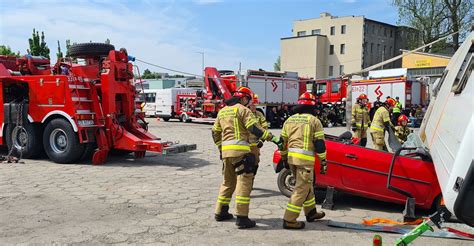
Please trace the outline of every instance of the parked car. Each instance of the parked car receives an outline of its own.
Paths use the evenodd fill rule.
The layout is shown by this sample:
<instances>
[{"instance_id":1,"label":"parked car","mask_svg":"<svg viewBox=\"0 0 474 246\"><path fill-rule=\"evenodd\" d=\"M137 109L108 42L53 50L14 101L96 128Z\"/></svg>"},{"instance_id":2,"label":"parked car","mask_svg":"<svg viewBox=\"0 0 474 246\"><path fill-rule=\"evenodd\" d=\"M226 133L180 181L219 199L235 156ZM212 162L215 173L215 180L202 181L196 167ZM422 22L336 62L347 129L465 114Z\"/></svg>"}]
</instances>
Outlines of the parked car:
<instances>
[{"instance_id":1,"label":"parked car","mask_svg":"<svg viewBox=\"0 0 474 246\"><path fill-rule=\"evenodd\" d=\"M319 173L320 167L318 157L315 162L315 188L324 189L330 186L339 191L377 200L401 204L405 204L408 197L386 187L394 154L363 147L356 144L359 140L353 138L348 131L343 138L329 135L325 136L328 170L324 176ZM442 203L441 191L433 165L429 156L421 151L398 157L394 160L393 171L391 178L391 185L409 193L415 198L416 206L423 209L438 208ZM273 157L275 170L279 172L278 179L278 186L283 195L290 197L295 182L289 169L279 171L277 167L282 166L280 152L276 150Z\"/></svg>"}]
</instances>

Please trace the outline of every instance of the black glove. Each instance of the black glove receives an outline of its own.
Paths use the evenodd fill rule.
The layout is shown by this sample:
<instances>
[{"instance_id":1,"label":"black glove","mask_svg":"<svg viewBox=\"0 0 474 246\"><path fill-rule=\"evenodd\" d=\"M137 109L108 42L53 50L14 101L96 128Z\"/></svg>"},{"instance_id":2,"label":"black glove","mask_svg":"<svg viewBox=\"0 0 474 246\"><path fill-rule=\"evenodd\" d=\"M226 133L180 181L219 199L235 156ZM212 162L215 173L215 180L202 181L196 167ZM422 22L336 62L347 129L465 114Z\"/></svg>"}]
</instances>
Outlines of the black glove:
<instances>
[{"instance_id":1,"label":"black glove","mask_svg":"<svg viewBox=\"0 0 474 246\"><path fill-rule=\"evenodd\" d=\"M321 160L320 163L320 174L326 174L327 170L327 165L326 160Z\"/></svg>"},{"instance_id":2,"label":"black glove","mask_svg":"<svg viewBox=\"0 0 474 246\"><path fill-rule=\"evenodd\" d=\"M289 165L287 160L282 159L281 161L282 161L284 168L289 169L290 169Z\"/></svg>"},{"instance_id":3,"label":"black glove","mask_svg":"<svg viewBox=\"0 0 474 246\"><path fill-rule=\"evenodd\" d=\"M262 148L263 146L263 142L260 140L258 140L257 143L257 145L256 145L258 148Z\"/></svg>"},{"instance_id":4,"label":"black glove","mask_svg":"<svg viewBox=\"0 0 474 246\"><path fill-rule=\"evenodd\" d=\"M357 129L356 123L353 123L352 126L352 128L351 128L354 133Z\"/></svg>"}]
</instances>

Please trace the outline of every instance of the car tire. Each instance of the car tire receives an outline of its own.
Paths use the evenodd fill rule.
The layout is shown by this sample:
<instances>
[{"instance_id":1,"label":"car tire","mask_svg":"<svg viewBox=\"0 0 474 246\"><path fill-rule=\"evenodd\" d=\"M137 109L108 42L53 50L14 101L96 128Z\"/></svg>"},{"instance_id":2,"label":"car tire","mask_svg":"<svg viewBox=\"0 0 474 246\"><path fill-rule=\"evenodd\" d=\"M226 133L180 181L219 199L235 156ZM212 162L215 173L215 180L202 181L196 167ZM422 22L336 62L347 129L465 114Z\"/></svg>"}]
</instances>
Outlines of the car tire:
<instances>
[{"instance_id":1,"label":"car tire","mask_svg":"<svg viewBox=\"0 0 474 246\"><path fill-rule=\"evenodd\" d=\"M41 130L40 128L29 123L25 123L21 126L16 127L16 124L8 124L6 127L6 142L8 149L8 153L10 153L14 156L19 157L26 158L26 159L39 157L43 152L41 141ZM25 148L22 151L22 146Z\"/></svg>"},{"instance_id":2,"label":"car tire","mask_svg":"<svg viewBox=\"0 0 474 246\"><path fill-rule=\"evenodd\" d=\"M80 159L84 152L85 144L80 144L78 134L74 131L71 125L68 121L64 119L58 118L59 119L54 119L48 123L44 131L43 136L43 145L46 153L51 160L57 163L67 164L76 162Z\"/></svg>"},{"instance_id":3,"label":"car tire","mask_svg":"<svg viewBox=\"0 0 474 246\"><path fill-rule=\"evenodd\" d=\"M166 122L168 122L170 119L170 117L162 117L162 119Z\"/></svg>"},{"instance_id":4,"label":"car tire","mask_svg":"<svg viewBox=\"0 0 474 246\"><path fill-rule=\"evenodd\" d=\"M291 172L291 170L285 168L280 171L280 172L277 179L277 184L279 189L281 193L287 197L291 197L292 194L294 189L295 181Z\"/></svg>"},{"instance_id":5,"label":"car tire","mask_svg":"<svg viewBox=\"0 0 474 246\"><path fill-rule=\"evenodd\" d=\"M107 56L111 50L114 50L115 48L113 45L104 43L81 43L77 44L74 44L69 47L68 51L68 55L71 57L79 57L96 56L100 57L101 56Z\"/></svg>"}]
</instances>

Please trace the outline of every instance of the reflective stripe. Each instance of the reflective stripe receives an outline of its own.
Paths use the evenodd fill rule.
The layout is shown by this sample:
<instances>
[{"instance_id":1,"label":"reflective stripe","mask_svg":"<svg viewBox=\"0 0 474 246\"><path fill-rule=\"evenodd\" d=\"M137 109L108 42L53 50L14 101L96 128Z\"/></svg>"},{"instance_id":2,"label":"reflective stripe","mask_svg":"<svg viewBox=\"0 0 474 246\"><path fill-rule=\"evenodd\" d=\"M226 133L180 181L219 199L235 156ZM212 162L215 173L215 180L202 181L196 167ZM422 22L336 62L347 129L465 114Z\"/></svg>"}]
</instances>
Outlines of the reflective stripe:
<instances>
[{"instance_id":1,"label":"reflective stripe","mask_svg":"<svg viewBox=\"0 0 474 246\"><path fill-rule=\"evenodd\" d=\"M224 151L225 150L241 150L250 151L250 146L236 145L224 145L226 146L222 146L222 150Z\"/></svg>"},{"instance_id":2,"label":"reflective stripe","mask_svg":"<svg viewBox=\"0 0 474 246\"><path fill-rule=\"evenodd\" d=\"M379 126L372 124L370 128L372 130L379 131L383 132L384 130L384 128L380 128Z\"/></svg>"},{"instance_id":3,"label":"reflective stripe","mask_svg":"<svg viewBox=\"0 0 474 246\"><path fill-rule=\"evenodd\" d=\"M288 151L291 152L303 154L305 155L314 156L314 152L298 148L289 148Z\"/></svg>"},{"instance_id":4,"label":"reflective stripe","mask_svg":"<svg viewBox=\"0 0 474 246\"><path fill-rule=\"evenodd\" d=\"M287 210L292 212L300 214L299 213L301 212L302 208L303 207L296 206L290 203L288 203L287 206Z\"/></svg>"},{"instance_id":5,"label":"reflective stripe","mask_svg":"<svg viewBox=\"0 0 474 246\"><path fill-rule=\"evenodd\" d=\"M256 147L257 145L257 143L250 143L250 147Z\"/></svg>"},{"instance_id":6,"label":"reflective stripe","mask_svg":"<svg viewBox=\"0 0 474 246\"><path fill-rule=\"evenodd\" d=\"M269 132L268 131L264 131L264 132L261 138L262 139L264 140L268 138Z\"/></svg>"},{"instance_id":7,"label":"reflective stripe","mask_svg":"<svg viewBox=\"0 0 474 246\"><path fill-rule=\"evenodd\" d=\"M217 132L221 132L222 130L222 128L217 125L214 125L213 128L213 130Z\"/></svg>"},{"instance_id":8,"label":"reflective stripe","mask_svg":"<svg viewBox=\"0 0 474 246\"><path fill-rule=\"evenodd\" d=\"M218 146L222 145L222 141L219 141L214 144Z\"/></svg>"},{"instance_id":9,"label":"reflective stripe","mask_svg":"<svg viewBox=\"0 0 474 246\"><path fill-rule=\"evenodd\" d=\"M323 153L317 153L317 156L321 159L323 160L326 159L327 153L325 152Z\"/></svg>"},{"instance_id":10,"label":"reflective stripe","mask_svg":"<svg viewBox=\"0 0 474 246\"><path fill-rule=\"evenodd\" d=\"M218 196L218 202L225 205L230 204L231 198L224 197L222 196Z\"/></svg>"},{"instance_id":11,"label":"reflective stripe","mask_svg":"<svg viewBox=\"0 0 474 246\"><path fill-rule=\"evenodd\" d=\"M315 161L315 157L314 156L310 156L298 153L290 152L289 151L288 156L289 156L305 160L311 161Z\"/></svg>"},{"instance_id":12,"label":"reflective stripe","mask_svg":"<svg viewBox=\"0 0 474 246\"><path fill-rule=\"evenodd\" d=\"M308 150L309 146L309 124L305 124L304 129L304 142L303 149Z\"/></svg>"},{"instance_id":13,"label":"reflective stripe","mask_svg":"<svg viewBox=\"0 0 474 246\"><path fill-rule=\"evenodd\" d=\"M315 132L314 137L316 138L320 137L324 137L324 131L317 131L319 132Z\"/></svg>"},{"instance_id":14,"label":"reflective stripe","mask_svg":"<svg viewBox=\"0 0 474 246\"><path fill-rule=\"evenodd\" d=\"M250 197L248 197L236 196L236 203L239 204L249 204L250 202Z\"/></svg>"},{"instance_id":15,"label":"reflective stripe","mask_svg":"<svg viewBox=\"0 0 474 246\"><path fill-rule=\"evenodd\" d=\"M313 198L303 203L304 208L305 207L309 207L312 206L316 204L314 196Z\"/></svg>"},{"instance_id":16,"label":"reflective stripe","mask_svg":"<svg viewBox=\"0 0 474 246\"><path fill-rule=\"evenodd\" d=\"M249 120L245 125L245 128L248 128L252 125L258 122L254 119Z\"/></svg>"},{"instance_id":17,"label":"reflective stripe","mask_svg":"<svg viewBox=\"0 0 474 246\"><path fill-rule=\"evenodd\" d=\"M356 123L356 126L361 127L362 127L362 124L360 123ZM366 124L364 124L364 127L368 127L368 125Z\"/></svg>"}]
</instances>

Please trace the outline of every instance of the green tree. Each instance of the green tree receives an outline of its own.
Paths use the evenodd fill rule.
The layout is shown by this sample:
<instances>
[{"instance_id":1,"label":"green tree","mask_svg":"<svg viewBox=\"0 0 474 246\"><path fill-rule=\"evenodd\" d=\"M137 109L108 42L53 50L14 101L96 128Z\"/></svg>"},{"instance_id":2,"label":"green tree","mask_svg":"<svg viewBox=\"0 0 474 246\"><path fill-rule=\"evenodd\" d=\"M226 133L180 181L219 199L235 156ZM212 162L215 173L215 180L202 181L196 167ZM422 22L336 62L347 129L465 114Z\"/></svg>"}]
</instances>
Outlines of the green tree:
<instances>
[{"instance_id":1,"label":"green tree","mask_svg":"<svg viewBox=\"0 0 474 246\"><path fill-rule=\"evenodd\" d=\"M274 69L274 71L280 71L281 69L281 61L280 56L279 56L276 61L273 65Z\"/></svg>"},{"instance_id":2,"label":"green tree","mask_svg":"<svg viewBox=\"0 0 474 246\"><path fill-rule=\"evenodd\" d=\"M58 46L57 59L59 60L63 58L63 53L62 53L59 40L57 42Z\"/></svg>"},{"instance_id":3,"label":"green tree","mask_svg":"<svg viewBox=\"0 0 474 246\"><path fill-rule=\"evenodd\" d=\"M14 56L18 57L20 56L20 52L14 53L9 46L5 45L0 45L0 55Z\"/></svg>"},{"instance_id":4,"label":"green tree","mask_svg":"<svg viewBox=\"0 0 474 246\"><path fill-rule=\"evenodd\" d=\"M464 38L469 31L473 22L474 12L473 8L474 8L472 0L444 0L444 3L447 9L448 25L452 28L450 28L452 32L460 32L453 35L453 46L454 50L458 49L461 43L460 38Z\"/></svg>"},{"instance_id":5,"label":"green tree","mask_svg":"<svg viewBox=\"0 0 474 246\"><path fill-rule=\"evenodd\" d=\"M50 58L49 53L50 55L50 51L45 41L44 31L40 34L42 35L40 37L39 32L34 29L33 30L32 38L29 38L29 48L28 52L30 55L39 56L43 56L49 59Z\"/></svg>"}]
</instances>

